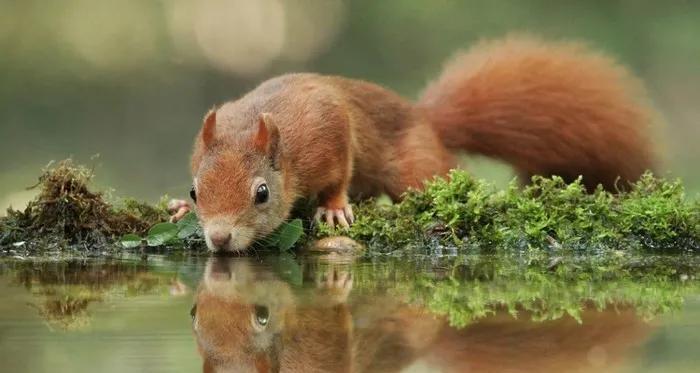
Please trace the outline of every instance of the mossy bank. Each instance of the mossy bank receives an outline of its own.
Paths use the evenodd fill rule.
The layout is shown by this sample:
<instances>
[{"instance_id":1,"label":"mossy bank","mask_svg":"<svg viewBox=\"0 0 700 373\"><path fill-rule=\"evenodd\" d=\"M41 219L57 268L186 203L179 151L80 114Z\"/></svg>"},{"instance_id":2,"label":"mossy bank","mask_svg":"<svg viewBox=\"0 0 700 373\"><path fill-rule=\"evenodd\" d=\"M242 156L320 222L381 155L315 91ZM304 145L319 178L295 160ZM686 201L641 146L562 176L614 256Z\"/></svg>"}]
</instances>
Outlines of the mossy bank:
<instances>
[{"instance_id":1,"label":"mossy bank","mask_svg":"<svg viewBox=\"0 0 700 373\"><path fill-rule=\"evenodd\" d=\"M580 181L568 185L558 178L534 178L530 186L522 187L513 182L506 190L498 190L488 183L474 178L464 170L452 171L447 179L438 178L427 182L423 191L409 191L401 203L391 204L369 200L355 206L357 221L350 229L334 229L324 225L313 227L306 214L284 226L273 237L262 240L262 244L286 248L306 246L312 239L336 235L347 236L366 246L368 255L389 253L440 254L544 251L550 253L596 254L604 251L697 252L700 246L700 200L686 197L680 181L666 181L646 173L638 183L622 186L625 191L615 194L600 189L588 194ZM8 210L6 217L0 218L0 248L4 254L35 254L45 252L115 252L127 247L156 246L189 251L205 251L193 214L181 225L166 223L168 216L163 204L151 205L127 199L109 201L100 193L89 190L92 171L68 161L63 161L45 170L39 179L37 196L23 211ZM300 230L303 221L305 234Z\"/></svg>"},{"instance_id":2,"label":"mossy bank","mask_svg":"<svg viewBox=\"0 0 700 373\"><path fill-rule=\"evenodd\" d=\"M549 178L535 177L530 185L521 188L514 180L506 190L498 190L485 181L475 179L465 171L455 170L445 179L438 178L427 182L423 191L409 191L399 204L378 204L373 201L362 203L356 208L358 219L350 229L342 230L321 226L315 233L318 237L341 233L366 244L375 252L389 252L412 250L468 251L473 252L516 251L538 249L595 253L603 249L625 250L642 248L653 251L697 252L700 246L700 201L696 198L686 198L681 181L668 181L646 174L636 183L623 186L626 191L613 194L600 188L589 194L579 181L567 185L558 177Z\"/></svg>"}]
</instances>

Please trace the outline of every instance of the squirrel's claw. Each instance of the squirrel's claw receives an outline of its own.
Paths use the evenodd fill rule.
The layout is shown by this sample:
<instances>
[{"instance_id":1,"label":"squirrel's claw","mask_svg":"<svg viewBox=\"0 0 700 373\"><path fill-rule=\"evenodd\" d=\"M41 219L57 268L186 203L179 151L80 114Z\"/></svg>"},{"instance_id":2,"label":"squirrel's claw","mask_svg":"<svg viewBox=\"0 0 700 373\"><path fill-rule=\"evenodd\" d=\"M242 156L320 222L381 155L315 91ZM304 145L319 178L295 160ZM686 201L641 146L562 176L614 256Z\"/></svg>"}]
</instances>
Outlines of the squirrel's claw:
<instances>
[{"instance_id":1,"label":"squirrel's claw","mask_svg":"<svg viewBox=\"0 0 700 373\"><path fill-rule=\"evenodd\" d=\"M318 273L316 276L316 285L318 289L328 291L332 297L337 303L342 303L346 301L353 287L353 280L352 273L347 270L343 270L332 265L327 272Z\"/></svg>"},{"instance_id":2,"label":"squirrel's claw","mask_svg":"<svg viewBox=\"0 0 700 373\"><path fill-rule=\"evenodd\" d=\"M184 217L191 209L191 208L188 202L184 200L173 199L168 202L167 208L168 212L172 214L169 220L174 223L178 221Z\"/></svg>"},{"instance_id":3,"label":"squirrel's claw","mask_svg":"<svg viewBox=\"0 0 700 373\"><path fill-rule=\"evenodd\" d=\"M340 209L328 209L324 207L319 206L314 217L314 221L320 222L324 216L327 224L332 227L337 224L345 228L349 228L350 224L354 223L354 216L350 205L347 205Z\"/></svg>"},{"instance_id":4,"label":"squirrel's claw","mask_svg":"<svg viewBox=\"0 0 700 373\"><path fill-rule=\"evenodd\" d=\"M343 209L344 212L350 224L353 224L355 219L354 220L354 216L351 205L347 204Z\"/></svg>"}]
</instances>

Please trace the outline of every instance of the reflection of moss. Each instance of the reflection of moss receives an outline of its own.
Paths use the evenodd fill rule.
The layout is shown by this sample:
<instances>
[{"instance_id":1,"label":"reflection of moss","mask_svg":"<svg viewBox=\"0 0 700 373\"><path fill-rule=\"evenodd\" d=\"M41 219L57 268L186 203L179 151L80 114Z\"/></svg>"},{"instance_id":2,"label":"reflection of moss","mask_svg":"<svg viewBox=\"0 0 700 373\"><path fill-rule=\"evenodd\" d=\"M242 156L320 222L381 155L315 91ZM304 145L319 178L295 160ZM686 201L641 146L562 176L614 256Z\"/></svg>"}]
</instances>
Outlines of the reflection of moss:
<instances>
[{"instance_id":1,"label":"reflection of moss","mask_svg":"<svg viewBox=\"0 0 700 373\"><path fill-rule=\"evenodd\" d=\"M96 193L89 190L88 185L92 176L92 172L67 160L45 170L39 179L40 192L36 199L30 202L24 211L8 210L7 217L0 219L0 246L8 247L17 242L23 242L31 248L60 248L73 244L78 244L83 247L98 248L112 242L117 236L133 232L142 233L155 223L164 220L167 216L164 210L130 200L124 201L123 206L117 209L105 201L101 193Z\"/></svg>"},{"instance_id":2,"label":"reflection of moss","mask_svg":"<svg viewBox=\"0 0 700 373\"><path fill-rule=\"evenodd\" d=\"M74 298L70 296L65 296L59 299L55 298L46 298L43 302L36 306L40 315L46 322L50 328L62 330L78 330L88 326L90 323L90 317L87 308L90 303L94 301L98 301L101 299L87 298Z\"/></svg>"},{"instance_id":3,"label":"reflection of moss","mask_svg":"<svg viewBox=\"0 0 700 373\"><path fill-rule=\"evenodd\" d=\"M647 268L648 272L641 272L618 260L583 259L571 260L567 263L561 262L552 268L545 266L521 263L517 258L463 258L454 263L449 277L438 281L424 277L415 282L412 295L414 299L423 303L433 312L447 316L453 326L463 326L479 318L504 310L514 315L524 311L536 321L556 319L566 315L579 319L581 312L586 308L605 309L609 307L632 308L644 318L650 318L663 313L680 308L684 297L700 289L696 280L682 282L682 275L696 277L697 269L673 276L668 276L668 271L677 271L663 265ZM678 267L677 262L670 267Z\"/></svg>"},{"instance_id":4,"label":"reflection of moss","mask_svg":"<svg viewBox=\"0 0 700 373\"><path fill-rule=\"evenodd\" d=\"M50 327L62 330L74 330L89 326L91 318L88 309L89 304L98 303L116 298L166 293L173 281L173 274L165 274L150 272L149 267L143 264L115 261L94 262L78 260L73 261L39 262L6 262L9 271L13 276L15 283L26 288L37 299L33 305Z\"/></svg>"},{"instance_id":5,"label":"reflection of moss","mask_svg":"<svg viewBox=\"0 0 700 373\"><path fill-rule=\"evenodd\" d=\"M679 309L686 295L697 294L700 289L700 258L696 256L633 256L620 252L608 255L551 257L540 253L516 255L477 255L416 259L375 259L370 262L360 262L352 266L354 282L353 294L358 295L388 292L401 299L424 306L433 313L447 317L451 325L461 327L500 311L508 312L515 316L522 312L535 321L552 320L567 315L578 319L585 309L632 308L641 316L648 319L660 314Z\"/></svg>"},{"instance_id":6,"label":"reflection of moss","mask_svg":"<svg viewBox=\"0 0 700 373\"><path fill-rule=\"evenodd\" d=\"M700 202L686 201L681 183L656 179L648 174L631 186L629 191L614 195L600 189L588 194L581 183L566 184L559 178L534 178L532 185L522 188L513 184L505 191L495 191L489 184L475 179L463 171L453 171L447 180L439 178L429 182L423 192L409 192L401 203L385 206L378 206L371 202L363 204L357 208L357 222L347 231L333 231L322 225L317 236L341 233L368 244L373 251L384 251L402 248L420 248L445 246L480 250L503 249L511 252L536 248L558 249L563 248L579 251L595 252L602 248L624 249L642 247L657 250L676 249L681 250L697 250L700 246Z\"/></svg>"}]
</instances>

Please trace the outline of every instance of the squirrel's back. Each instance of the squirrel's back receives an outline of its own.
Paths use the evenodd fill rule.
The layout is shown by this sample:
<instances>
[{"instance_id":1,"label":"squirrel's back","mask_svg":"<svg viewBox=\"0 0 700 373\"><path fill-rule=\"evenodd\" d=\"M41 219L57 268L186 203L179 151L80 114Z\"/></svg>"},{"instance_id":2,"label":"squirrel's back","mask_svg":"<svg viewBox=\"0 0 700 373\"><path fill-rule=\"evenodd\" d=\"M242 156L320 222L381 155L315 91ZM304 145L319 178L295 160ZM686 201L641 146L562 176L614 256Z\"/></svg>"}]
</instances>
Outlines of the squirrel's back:
<instances>
[{"instance_id":1,"label":"squirrel's back","mask_svg":"<svg viewBox=\"0 0 700 373\"><path fill-rule=\"evenodd\" d=\"M528 179L533 175L559 175L570 181L583 174L583 183L590 189L599 184L614 190L616 179L634 181L646 170L654 168L656 161L649 135L652 114L641 83L612 59L577 43L546 43L530 37L509 37L501 40L479 43L467 52L458 55L447 64L441 76L428 86L418 104L424 111L446 146L503 160L514 166L519 175Z\"/></svg>"}]
</instances>

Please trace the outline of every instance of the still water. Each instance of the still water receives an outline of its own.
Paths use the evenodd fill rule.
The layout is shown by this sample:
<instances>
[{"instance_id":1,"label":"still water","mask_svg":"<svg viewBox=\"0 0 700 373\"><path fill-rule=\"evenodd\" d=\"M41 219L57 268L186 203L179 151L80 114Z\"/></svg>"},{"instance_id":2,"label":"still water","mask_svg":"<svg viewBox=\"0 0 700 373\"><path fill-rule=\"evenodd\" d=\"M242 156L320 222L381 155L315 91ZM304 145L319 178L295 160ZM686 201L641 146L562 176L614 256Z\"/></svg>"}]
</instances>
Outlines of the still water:
<instances>
[{"instance_id":1,"label":"still water","mask_svg":"<svg viewBox=\"0 0 700 373\"><path fill-rule=\"evenodd\" d=\"M479 257L456 260L404 259L299 258L275 255L251 258L170 258L162 257L57 261L5 260L0 263L0 372L143 372L250 371L439 372L608 372L692 372L700 370L700 293L694 279L680 278L588 276L531 271L517 263L507 263Z\"/></svg>"}]
</instances>

